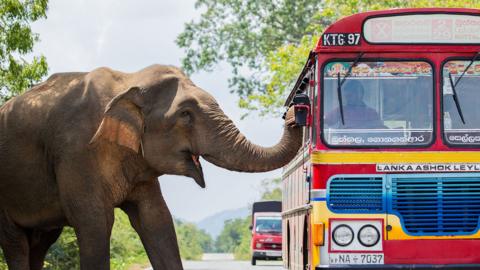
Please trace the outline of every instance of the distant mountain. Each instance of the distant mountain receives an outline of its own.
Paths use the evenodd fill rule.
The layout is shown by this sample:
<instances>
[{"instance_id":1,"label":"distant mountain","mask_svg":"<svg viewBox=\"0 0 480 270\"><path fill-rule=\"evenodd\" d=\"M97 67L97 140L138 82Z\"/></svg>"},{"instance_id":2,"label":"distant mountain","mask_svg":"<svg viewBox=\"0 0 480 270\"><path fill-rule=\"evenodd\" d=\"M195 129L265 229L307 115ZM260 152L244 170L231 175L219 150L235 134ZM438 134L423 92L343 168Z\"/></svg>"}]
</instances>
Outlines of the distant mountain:
<instances>
[{"instance_id":1,"label":"distant mountain","mask_svg":"<svg viewBox=\"0 0 480 270\"><path fill-rule=\"evenodd\" d=\"M252 210L247 207L242 208L229 210L226 210L205 218L197 223L197 226L201 229L205 230L208 233L215 239L221 232L224 226L224 222L229 219L244 218L249 215Z\"/></svg>"}]
</instances>

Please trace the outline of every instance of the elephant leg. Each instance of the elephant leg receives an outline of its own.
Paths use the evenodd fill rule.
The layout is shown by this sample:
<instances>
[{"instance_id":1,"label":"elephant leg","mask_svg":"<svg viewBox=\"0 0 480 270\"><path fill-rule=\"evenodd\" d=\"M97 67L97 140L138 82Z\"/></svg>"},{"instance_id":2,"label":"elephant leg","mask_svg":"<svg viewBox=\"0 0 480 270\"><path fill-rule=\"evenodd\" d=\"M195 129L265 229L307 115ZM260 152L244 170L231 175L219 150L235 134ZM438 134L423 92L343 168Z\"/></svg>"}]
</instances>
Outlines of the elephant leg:
<instances>
[{"instance_id":1,"label":"elephant leg","mask_svg":"<svg viewBox=\"0 0 480 270\"><path fill-rule=\"evenodd\" d=\"M30 270L40 270L43 268L45 257L49 248L58 238L62 232L63 228L56 229L49 231L33 231L30 237L30 249L29 256L30 266Z\"/></svg>"},{"instance_id":2,"label":"elephant leg","mask_svg":"<svg viewBox=\"0 0 480 270\"><path fill-rule=\"evenodd\" d=\"M29 270L29 247L28 238L26 232L21 228L14 224L8 217L5 213L0 212L0 246L2 247L5 259L8 266L9 270Z\"/></svg>"},{"instance_id":3,"label":"elephant leg","mask_svg":"<svg viewBox=\"0 0 480 270\"><path fill-rule=\"evenodd\" d=\"M114 209L105 194L105 190L103 186L104 180L90 170L85 170L85 164L90 164L80 159L75 162L65 161L57 166L56 175L59 189L62 208L69 225L74 229L76 235L79 248L80 258L80 270L110 270L110 239L114 218Z\"/></svg>"},{"instance_id":4,"label":"elephant leg","mask_svg":"<svg viewBox=\"0 0 480 270\"><path fill-rule=\"evenodd\" d=\"M72 224L76 235L80 253L80 270L110 270L110 240L114 217L112 208L110 213L105 213L99 216L94 213L84 212L79 212L84 214L77 217L76 222ZM78 221L81 216L86 217L84 221ZM90 222L93 217L95 219Z\"/></svg>"},{"instance_id":5,"label":"elephant leg","mask_svg":"<svg viewBox=\"0 0 480 270\"><path fill-rule=\"evenodd\" d=\"M172 217L163 198L158 181L155 179L147 183L144 183L136 187L130 197L132 199L125 203L121 206L122 210L126 212L132 225L139 235L145 248L151 263L154 270L182 270L183 268L180 257L178 245Z\"/></svg>"}]
</instances>

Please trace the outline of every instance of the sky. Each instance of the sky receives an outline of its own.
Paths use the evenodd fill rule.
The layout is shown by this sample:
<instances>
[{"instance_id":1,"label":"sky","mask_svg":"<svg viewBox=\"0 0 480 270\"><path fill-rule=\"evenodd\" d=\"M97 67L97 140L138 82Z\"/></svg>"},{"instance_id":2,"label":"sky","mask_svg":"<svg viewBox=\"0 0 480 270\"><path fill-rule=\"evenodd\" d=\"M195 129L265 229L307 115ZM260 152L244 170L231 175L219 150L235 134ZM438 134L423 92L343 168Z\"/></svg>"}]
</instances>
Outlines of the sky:
<instances>
[{"instance_id":1,"label":"sky","mask_svg":"<svg viewBox=\"0 0 480 270\"><path fill-rule=\"evenodd\" d=\"M47 20L36 21L32 27L34 32L39 33L41 41L35 46L34 55L42 54L46 56L49 67L49 74L71 71L88 71L103 66L126 72L136 71L152 64L162 64L179 66L184 53L175 43L176 36L182 32L185 23L200 17L201 11L194 9L195 0L60 0L50 0ZM196 222L220 211L244 207L259 199L261 194L260 182L264 180L281 176L281 169L272 172L252 174L233 172L217 167L203 160L202 163L207 187L203 189L197 186L191 178L166 175L159 178L165 199L173 215L187 221ZM194 83L214 96L226 114L236 123L238 127L251 141L264 146L271 146L281 138L283 121L279 118L261 118L254 115L240 121L240 116L245 112L237 107L237 96L229 93L227 80L231 74L228 65L220 64L213 72L193 74L191 78Z\"/></svg>"}]
</instances>

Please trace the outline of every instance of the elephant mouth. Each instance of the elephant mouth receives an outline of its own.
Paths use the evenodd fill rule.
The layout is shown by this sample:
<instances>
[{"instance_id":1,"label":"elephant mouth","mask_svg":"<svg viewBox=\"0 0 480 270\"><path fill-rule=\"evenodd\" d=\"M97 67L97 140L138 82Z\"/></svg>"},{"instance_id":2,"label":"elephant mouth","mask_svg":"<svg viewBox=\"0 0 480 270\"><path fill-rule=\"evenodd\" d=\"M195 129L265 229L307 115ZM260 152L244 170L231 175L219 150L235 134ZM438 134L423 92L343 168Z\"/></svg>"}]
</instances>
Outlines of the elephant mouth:
<instances>
[{"instance_id":1,"label":"elephant mouth","mask_svg":"<svg viewBox=\"0 0 480 270\"><path fill-rule=\"evenodd\" d=\"M187 157L187 163L189 163L189 167L190 167L189 171L189 176L193 178L198 185L203 188L205 188L205 183L204 178L203 171L199 158L201 157L197 154L195 154L188 151L184 151Z\"/></svg>"}]
</instances>

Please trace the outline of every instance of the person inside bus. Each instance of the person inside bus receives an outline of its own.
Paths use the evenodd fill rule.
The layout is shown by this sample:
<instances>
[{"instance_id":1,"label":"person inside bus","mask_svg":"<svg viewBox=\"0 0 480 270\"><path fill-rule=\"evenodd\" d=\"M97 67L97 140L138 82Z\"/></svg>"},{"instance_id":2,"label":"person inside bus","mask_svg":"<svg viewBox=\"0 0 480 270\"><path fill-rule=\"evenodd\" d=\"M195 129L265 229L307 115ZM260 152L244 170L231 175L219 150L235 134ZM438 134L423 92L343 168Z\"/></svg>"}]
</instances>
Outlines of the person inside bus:
<instances>
[{"instance_id":1,"label":"person inside bus","mask_svg":"<svg viewBox=\"0 0 480 270\"><path fill-rule=\"evenodd\" d=\"M332 128L354 129L377 128L385 128L377 112L373 109L367 106L363 100L364 93L364 89L361 83L355 80L349 80L342 88L342 97L344 97L343 111L344 117L344 124L342 126L340 110L338 107L334 109L325 115L324 120L327 127Z\"/></svg>"}]
</instances>

